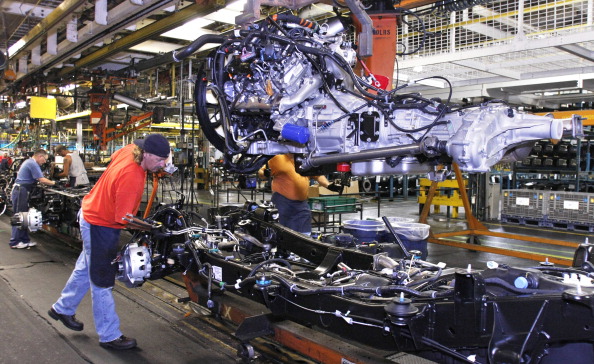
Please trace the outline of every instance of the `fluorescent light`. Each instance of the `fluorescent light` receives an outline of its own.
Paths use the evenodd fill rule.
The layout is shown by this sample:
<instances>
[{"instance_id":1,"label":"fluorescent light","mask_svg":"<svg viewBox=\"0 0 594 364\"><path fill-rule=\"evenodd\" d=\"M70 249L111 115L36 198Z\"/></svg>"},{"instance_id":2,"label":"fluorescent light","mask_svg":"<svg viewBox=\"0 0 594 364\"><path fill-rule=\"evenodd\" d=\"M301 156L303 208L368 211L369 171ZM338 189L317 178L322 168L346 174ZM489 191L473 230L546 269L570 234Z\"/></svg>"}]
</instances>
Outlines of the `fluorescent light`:
<instances>
[{"instance_id":1,"label":"fluorescent light","mask_svg":"<svg viewBox=\"0 0 594 364\"><path fill-rule=\"evenodd\" d=\"M149 40L137 45L130 48L132 50L159 54L161 53L165 53L184 47L181 45L169 43L151 40Z\"/></svg>"},{"instance_id":2,"label":"fluorescent light","mask_svg":"<svg viewBox=\"0 0 594 364\"><path fill-rule=\"evenodd\" d=\"M214 32L204 29L203 28L213 23L214 21L206 19L201 18L197 18L188 22L181 26L160 35L167 37L192 41L196 39L200 36L204 34L213 34Z\"/></svg>"},{"instance_id":3,"label":"fluorescent light","mask_svg":"<svg viewBox=\"0 0 594 364\"><path fill-rule=\"evenodd\" d=\"M244 7L248 0L239 0L231 3L224 8L204 16L203 18L223 23L231 24L235 25L235 18L242 14Z\"/></svg>"},{"instance_id":4,"label":"fluorescent light","mask_svg":"<svg viewBox=\"0 0 594 364\"><path fill-rule=\"evenodd\" d=\"M169 129L181 129L181 123L171 122L166 122L162 123L156 124L151 124L150 127L151 129L155 128L160 129L158 128ZM186 122L184 125L184 130L192 130L192 126L191 123Z\"/></svg>"},{"instance_id":5,"label":"fluorescent light","mask_svg":"<svg viewBox=\"0 0 594 364\"><path fill-rule=\"evenodd\" d=\"M213 13L209 14L203 17L206 19L223 23L231 24L235 24L235 17L241 14L241 12L240 11L236 11L224 8Z\"/></svg>"},{"instance_id":6,"label":"fluorescent light","mask_svg":"<svg viewBox=\"0 0 594 364\"><path fill-rule=\"evenodd\" d=\"M435 79L432 79L428 79L417 80L413 82L415 83L433 87L440 88L445 88L445 83L446 82Z\"/></svg>"},{"instance_id":7,"label":"fluorescent light","mask_svg":"<svg viewBox=\"0 0 594 364\"><path fill-rule=\"evenodd\" d=\"M74 84L67 84L69 85L59 87L59 90L62 92L70 91L75 89L76 87L76 85Z\"/></svg>"},{"instance_id":8,"label":"fluorescent light","mask_svg":"<svg viewBox=\"0 0 594 364\"><path fill-rule=\"evenodd\" d=\"M242 12L244 8L248 1L249 0L240 0L229 3L226 7L225 5L225 9L231 10L233 11Z\"/></svg>"},{"instance_id":9,"label":"fluorescent light","mask_svg":"<svg viewBox=\"0 0 594 364\"><path fill-rule=\"evenodd\" d=\"M10 55L14 55L15 54L25 45L25 41L22 39L21 39L18 41L9 48L8 52Z\"/></svg>"},{"instance_id":10,"label":"fluorescent light","mask_svg":"<svg viewBox=\"0 0 594 364\"><path fill-rule=\"evenodd\" d=\"M90 110L86 110L86 111L79 112L61 116L56 118L55 121L61 121L66 120L83 117L88 116L92 113L91 112Z\"/></svg>"}]
</instances>

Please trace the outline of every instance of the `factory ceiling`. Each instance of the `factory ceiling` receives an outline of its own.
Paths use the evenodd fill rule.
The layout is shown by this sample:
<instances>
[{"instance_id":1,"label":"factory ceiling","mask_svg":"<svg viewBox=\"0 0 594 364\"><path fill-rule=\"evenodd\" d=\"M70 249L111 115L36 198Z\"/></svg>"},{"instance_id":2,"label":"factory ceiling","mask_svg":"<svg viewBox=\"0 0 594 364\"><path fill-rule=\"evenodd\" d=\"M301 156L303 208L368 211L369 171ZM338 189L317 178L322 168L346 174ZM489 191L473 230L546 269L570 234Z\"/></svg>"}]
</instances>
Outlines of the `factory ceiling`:
<instances>
[{"instance_id":1,"label":"factory ceiling","mask_svg":"<svg viewBox=\"0 0 594 364\"><path fill-rule=\"evenodd\" d=\"M469 1L449 1L429 5L427 1L404 1L398 5L414 9L414 13L399 18L399 56L395 62L394 87L407 84L406 92L419 92L428 97L450 98L457 102L479 102L486 99L503 99L514 104L549 109L572 107L592 108L594 101L594 33L592 29L594 10L587 0L534 0L492 1L473 0ZM203 34L219 34L236 28L235 18L243 13L246 1L198 0L194 2L162 0L96 0L92 2L77 0L28 0L22 1L0 0L1 13L0 24L4 37L0 38L0 50L8 52L9 60L5 66L16 72L16 84L46 77L68 79L86 72L116 72L186 45ZM320 21L333 15L332 1L324 1L298 9L299 16ZM282 10L274 6L264 6L261 15ZM0 93L11 92L10 84L0 85Z\"/></svg>"}]
</instances>

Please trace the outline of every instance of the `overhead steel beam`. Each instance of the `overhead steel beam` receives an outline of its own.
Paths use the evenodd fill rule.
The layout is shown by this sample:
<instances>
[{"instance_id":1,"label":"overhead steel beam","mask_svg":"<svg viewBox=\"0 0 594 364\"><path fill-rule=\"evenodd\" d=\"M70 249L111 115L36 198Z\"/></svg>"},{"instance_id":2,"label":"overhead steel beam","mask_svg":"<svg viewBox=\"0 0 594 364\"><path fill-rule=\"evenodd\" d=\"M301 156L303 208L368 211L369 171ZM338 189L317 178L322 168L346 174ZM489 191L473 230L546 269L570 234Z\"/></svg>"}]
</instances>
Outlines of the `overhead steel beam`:
<instances>
[{"instance_id":1,"label":"overhead steel beam","mask_svg":"<svg viewBox=\"0 0 594 364\"><path fill-rule=\"evenodd\" d=\"M557 48L569 53L573 55L584 59L591 62L594 62L594 52L591 51L586 48L583 47L575 44L572 44L568 45L558 46Z\"/></svg>"},{"instance_id":2,"label":"overhead steel beam","mask_svg":"<svg viewBox=\"0 0 594 364\"><path fill-rule=\"evenodd\" d=\"M230 1L225 1L225 5L220 5L220 2L215 1L211 1L206 4L193 4L176 13L161 20L144 27L75 62L73 67L66 68L58 74L62 76L72 72L75 69L92 66L102 61L106 58L114 55L123 50L128 49L145 41L175 28L183 23L196 18L205 16L224 7ZM423 5L430 4L434 0L423 0L421 1L402 1L401 6L410 8ZM330 1L320 1L322 2L333 3Z\"/></svg>"},{"instance_id":3,"label":"overhead steel beam","mask_svg":"<svg viewBox=\"0 0 594 364\"><path fill-rule=\"evenodd\" d=\"M512 69L501 67L496 64L487 64L473 60L463 60L459 61L455 61L451 62L451 63L465 67L478 70L483 72L487 72L492 74L506 77L517 80L521 78L521 73Z\"/></svg>"},{"instance_id":4,"label":"overhead steel beam","mask_svg":"<svg viewBox=\"0 0 594 364\"><path fill-rule=\"evenodd\" d=\"M16 59L22 56L25 51L29 50L38 39L60 24L65 18L80 9L86 2L85 0L66 0L33 28L29 32L22 40L25 41L25 45L13 55L9 57Z\"/></svg>"},{"instance_id":5,"label":"overhead steel beam","mask_svg":"<svg viewBox=\"0 0 594 364\"><path fill-rule=\"evenodd\" d=\"M2 3L3 9L6 13L21 16L26 16L40 18L44 18L48 16L55 8L48 7L32 4L14 1L8 1L3 3L0 1Z\"/></svg>"},{"instance_id":6,"label":"overhead steel beam","mask_svg":"<svg viewBox=\"0 0 594 364\"><path fill-rule=\"evenodd\" d=\"M48 52L41 57L42 65L38 67L31 67L32 69L19 79L28 77L35 73L46 70L76 55L81 53L86 49L100 42L106 37L155 12L171 4L173 0L147 0L144 6L138 6L125 2L110 10L109 15L111 22L106 26L100 26L93 22L78 30L77 34L78 42L73 42L65 40L57 46L57 55L53 55Z\"/></svg>"},{"instance_id":7,"label":"overhead steel beam","mask_svg":"<svg viewBox=\"0 0 594 364\"><path fill-rule=\"evenodd\" d=\"M79 68L88 67L100 62L104 62L106 58L114 55L123 50L126 50L145 41L175 28L188 21L208 14L221 8L221 6L216 6L213 1L212 4L203 5L197 4L191 5L174 14L156 22L150 24L122 38L75 62L73 67L66 68L60 71L58 75L63 76L70 73Z\"/></svg>"}]
</instances>

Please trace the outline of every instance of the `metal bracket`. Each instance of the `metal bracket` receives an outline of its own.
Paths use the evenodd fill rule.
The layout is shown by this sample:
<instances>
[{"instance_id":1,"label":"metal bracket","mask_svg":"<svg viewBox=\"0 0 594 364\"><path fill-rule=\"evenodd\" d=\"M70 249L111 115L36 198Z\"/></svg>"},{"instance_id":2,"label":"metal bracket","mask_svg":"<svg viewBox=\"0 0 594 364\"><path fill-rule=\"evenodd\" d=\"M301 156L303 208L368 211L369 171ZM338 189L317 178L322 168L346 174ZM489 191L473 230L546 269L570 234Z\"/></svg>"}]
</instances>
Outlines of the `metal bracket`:
<instances>
[{"instance_id":1,"label":"metal bracket","mask_svg":"<svg viewBox=\"0 0 594 364\"><path fill-rule=\"evenodd\" d=\"M237 329L234 335L243 342L245 342L255 338L267 335L270 335L274 333L274 331L270 317L270 314L261 315L248 317L244 320L242 322Z\"/></svg>"},{"instance_id":2,"label":"metal bracket","mask_svg":"<svg viewBox=\"0 0 594 364\"><path fill-rule=\"evenodd\" d=\"M297 275L302 278L307 279L316 279L324 275L332 270L342 259L342 251L330 248L325 256L323 260L320 264L314 271L298 273Z\"/></svg>"},{"instance_id":3,"label":"metal bracket","mask_svg":"<svg viewBox=\"0 0 594 364\"><path fill-rule=\"evenodd\" d=\"M358 0L345 0L347 5L353 14L357 19L361 25L361 31L359 35L358 44L358 48L357 52L359 57L363 58L368 57L373 55L373 22L367 13L364 9L363 4Z\"/></svg>"}]
</instances>

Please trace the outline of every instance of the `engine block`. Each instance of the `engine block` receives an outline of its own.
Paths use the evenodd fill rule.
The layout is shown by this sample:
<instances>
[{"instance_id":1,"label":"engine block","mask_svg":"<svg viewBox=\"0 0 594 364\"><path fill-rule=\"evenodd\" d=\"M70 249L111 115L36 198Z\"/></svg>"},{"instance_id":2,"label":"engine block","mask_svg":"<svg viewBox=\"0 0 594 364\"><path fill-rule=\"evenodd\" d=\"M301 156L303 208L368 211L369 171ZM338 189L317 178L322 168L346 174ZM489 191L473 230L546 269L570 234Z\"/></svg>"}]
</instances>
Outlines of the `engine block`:
<instances>
[{"instance_id":1,"label":"engine block","mask_svg":"<svg viewBox=\"0 0 594 364\"><path fill-rule=\"evenodd\" d=\"M430 172L456 162L465 172L484 172L500 161L513 161L526 156L535 141L581 135L581 119L576 117L560 121L549 115L539 116L525 113L496 99L474 106L458 106L447 100L427 99L418 94L406 93L406 83L389 91L378 89L354 72L356 53L347 33L336 19L316 28L305 28L293 23L291 17L280 17L275 21L269 19L240 31L233 37L215 39L222 44L208 57L203 72L196 82L195 97L199 121L209 141L224 154L227 169L233 172L253 172L274 155L288 153L299 155L301 172L341 162L351 162L353 175L386 175ZM207 41L197 38L195 48Z\"/></svg>"}]
</instances>

